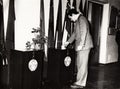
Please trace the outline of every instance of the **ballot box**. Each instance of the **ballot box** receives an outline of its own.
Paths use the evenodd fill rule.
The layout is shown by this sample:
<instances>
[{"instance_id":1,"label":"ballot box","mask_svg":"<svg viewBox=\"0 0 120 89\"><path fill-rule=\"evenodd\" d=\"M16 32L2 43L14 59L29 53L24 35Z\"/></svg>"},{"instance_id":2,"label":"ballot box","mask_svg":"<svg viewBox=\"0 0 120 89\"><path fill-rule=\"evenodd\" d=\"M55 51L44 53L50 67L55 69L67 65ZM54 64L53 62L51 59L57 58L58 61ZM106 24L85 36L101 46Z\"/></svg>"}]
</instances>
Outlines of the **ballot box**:
<instances>
[{"instance_id":1,"label":"ballot box","mask_svg":"<svg viewBox=\"0 0 120 89\"><path fill-rule=\"evenodd\" d=\"M42 50L36 51L25 51L11 50L10 65L9 74L10 72L10 80L9 78L10 85L10 89L40 89L42 80L43 67L43 63L44 53Z\"/></svg>"},{"instance_id":2,"label":"ballot box","mask_svg":"<svg viewBox=\"0 0 120 89\"><path fill-rule=\"evenodd\" d=\"M75 51L72 49L63 50L59 49L49 48L48 51L48 68L47 77L49 84L51 84L61 86L65 85L72 81L74 77L75 61Z\"/></svg>"}]
</instances>

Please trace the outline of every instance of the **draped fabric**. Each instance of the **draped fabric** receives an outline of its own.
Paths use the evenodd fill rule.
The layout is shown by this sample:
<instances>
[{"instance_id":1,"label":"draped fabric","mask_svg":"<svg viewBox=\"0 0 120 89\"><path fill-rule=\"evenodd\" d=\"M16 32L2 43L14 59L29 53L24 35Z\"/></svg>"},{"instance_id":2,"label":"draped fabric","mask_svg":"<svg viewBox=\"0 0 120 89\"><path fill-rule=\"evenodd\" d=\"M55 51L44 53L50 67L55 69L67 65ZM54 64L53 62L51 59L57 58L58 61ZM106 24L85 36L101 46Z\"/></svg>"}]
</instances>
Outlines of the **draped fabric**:
<instances>
[{"instance_id":1,"label":"draped fabric","mask_svg":"<svg viewBox=\"0 0 120 89\"><path fill-rule=\"evenodd\" d=\"M4 40L4 27L3 24L4 26L3 19L3 7L4 6L0 5L0 44L3 44ZM1 50L0 49L0 51L1 51Z\"/></svg>"},{"instance_id":2,"label":"draped fabric","mask_svg":"<svg viewBox=\"0 0 120 89\"><path fill-rule=\"evenodd\" d=\"M0 5L3 5L3 1L1 0L0 1Z\"/></svg>"},{"instance_id":3,"label":"draped fabric","mask_svg":"<svg viewBox=\"0 0 120 89\"><path fill-rule=\"evenodd\" d=\"M74 7L77 11L81 11L83 14L86 15L86 0L74 0L73 2L72 0L68 0L67 9L66 8L65 21L64 21L63 29L64 29L64 35L63 36L65 36L63 38L66 37L66 35L65 34L67 34L67 38L66 41L69 39L74 30L74 23L71 22L70 19L68 18L67 13L69 11L69 9L71 9L71 7ZM74 45L69 46L70 48L74 48ZM72 1L72 2L71 1ZM66 32L67 31L67 32ZM64 40L65 41L65 40Z\"/></svg>"},{"instance_id":4,"label":"draped fabric","mask_svg":"<svg viewBox=\"0 0 120 89\"><path fill-rule=\"evenodd\" d=\"M2 52L4 44L4 28L3 15L3 7L4 6L0 5L0 52Z\"/></svg>"},{"instance_id":5,"label":"draped fabric","mask_svg":"<svg viewBox=\"0 0 120 89\"><path fill-rule=\"evenodd\" d=\"M74 0L72 6L73 4L73 7L77 8L79 6L76 6L80 3L77 3L81 0L76 0L78 1Z\"/></svg>"},{"instance_id":6,"label":"draped fabric","mask_svg":"<svg viewBox=\"0 0 120 89\"><path fill-rule=\"evenodd\" d=\"M45 35L45 27L44 14L44 0L41 0L41 4L40 7L41 5L40 10L40 26L42 34L40 35ZM44 46L43 47L44 49Z\"/></svg>"},{"instance_id":7,"label":"draped fabric","mask_svg":"<svg viewBox=\"0 0 120 89\"><path fill-rule=\"evenodd\" d=\"M44 0L39 0L41 1L40 4L40 27L42 31L44 36L45 36L45 20L44 15L45 17L44 12ZM44 59L45 61L47 58L47 46L46 49L44 45L45 54Z\"/></svg>"},{"instance_id":8,"label":"draped fabric","mask_svg":"<svg viewBox=\"0 0 120 89\"><path fill-rule=\"evenodd\" d=\"M44 0L41 0L41 4L40 13L40 26L42 30L42 32L46 33L45 32L45 27L44 23L45 25L44 18Z\"/></svg>"},{"instance_id":9,"label":"draped fabric","mask_svg":"<svg viewBox=\"0 0 120 89\"><path fill-rule=\"evenodd\" d=\"M6 74L7 78L6 76L6 81L5 82L9 84L9 68L10 54L10 50L13 49L14 49L14 27L15 15L14 4L14 0L10 0L9 2L9 6L8 17L7 28L6 35L6 39L5 46L7 54L6 52L6 54L8 62L8 69L6 70L8 70Z\"/></svg>"},{"instance_id":10,"label":"draped fabric","mask_svg":"<svg viewBox=\"0 0 120 89\"><path fill-rule=\"evenodd\" d=\"M63 27L62 24L62 12L61 8L62 8L61 0L59 0L58 14L57 21L56 31L55 38L55 48L57 49L61 49L61 45L62 47L64 40L65 42L64 36L65 38L67 34L67 38L66 41L69 39L74 30L73 27L74 26L71 22L67 15L67 13L69 10L70 8L71 10L72 5L71 7L71 1L69 0L67 0L68 2L66 5L65 18L63 23ZM73 5L77 2L73 1L75 2L72 4Z\"/></svg>"},{"instance_id":11,"label":"draped fabric","mask_svg":"<svg viewBox=\"0 0 120 89\"><path fill-rule=\"evenodd\" d=\"M7 56L9 61L10 57L10 50L13 49L14 49L14 27L15 15L14 4L14 0L10 0L9 2L9 6L8 19L7 27L6 38L6 48L8 55Z\"/></svg>"},{"instance_id":12,"label":"draped fabric","mask_svg":"<svg viewBox=\"0 0 120 89\"><path fill-rule=\"evenodd\" d=\"M57 20L56 31L55 36L56 40L54 41L56 41L55 46L56 49L61 49L62 41L63 34L62 27L62 4L61 0L59 0L59 4L58 11Z\"/></svg>"},{"instance_id":13,"label":"draped fabric","mask_svg":"<svg viewBox=\"0 0 120 89\"><path fill-rule=\"evenodd\" d=\"M66 15L65 21L66 23L66 29L68 33L67 37L67 41L69 39L74 29L73 28L73 22L72 24L69 18L68 19L67 13L71 8L71 6L70 8L68 4L70 4L70 2L68 2L67 6ZM76 2L73 2L73 7L75 3Z\"/></svg>"},{"instance_id":14,"label":"draped fabric","mask_svg":"<svg viewBox=\"0 0 120 89\"><path fill-rule=\"evenodd\" d=\"M70 4L70 0L68 0L67 6L65 7L67 7L65 13L65 17L64 22L63 29L67 31L67 37L66 41L69 39L72 33L72 24L70 20L67 15L67 14L71 7L69 6Z\"/></svg>"},{"instance_id":15,"label":"draped fabric","mask_svg":"<svg viewBox=\"0 0 120 89\"><path fill-rule=\"evenodd\" d=\"M79 12L80 10L83 14L83 4L82 0L79 2Z\"/></svg>"},{"instance_id":16,"label":"draped fabric","mask_svg":"<svg viewBox=\"0 0 120 89\"><path fill-rule=\"evenodd\" d=\"M81 11L84 15L85 17L86 15L86 7L87 1L85 0L74 0L76 1L75 4L76 2L76 7L77 11Z\"/></svg>"},{"instance_id":17,"label":"draped fabric","mask_svg":"<svg viewBox=\"0 0 120 89\"><path fill-rule=\"evenodd\" d=\"M49 17L50 15L49 22L48 37L48 47L51 48L61 49L61 47L63 43L65 40L63 41L64 38L62 37L64 36L68 35L67 36L66 42L67 41L73 32L74 31L73 27L74 29L74 24L72 23L71 22L67 16L67 13L72 6L76 8L76 9L81 11L84 15L85 10L85 6L87 6L82 4L85 4L86 0L67 0L68 2L67 6L66 6L67 8L66 9L64 22L62 22L63 13L62 12L62 4L61 2L63 1L59 0L58 9L57 15L56 26L53 25L55 25L54 22L55 24L54 19L55 21L54 14L54 0L50 0L50 8ZM55 32L55 36L54 34Z\"/></svg>"},{"instance_id":18,"label":"draped fabric","mask_svg":"<svg viewBox=\"0 0 120 89\"><path fill-rule=\"evenodd\" d=\"M85 17L86 15L87 17L87 4L86 0L85 0L84 5L83 13Z\"/></svg>"},{"instance_id":19,"label":"draped fabric","mask_svg":"<svg viewBox=\"0 0 120 89\"><path fill-rule=\"evenodd\" d=\"M63 39L64 39L64 41L67 41L71 37L71 35L73 32L74 31L74 24L70 21L70 19L68 18L67 14L69 10L71 9L71 7L73 7L75 2L73 4L71 4L70 0L68 0L68 2L66 6L67 8L66 7L65 20L64 20L64 25L63 24L64 34L63 34ZM73 48L73 46L70 47L69 45L69 48L71 48L72 47ZM63 42L62 44L64 44ZM63 49L64 49L64 46ZM67 34L65 35L65 34ZM67 37L65 38L65 37ZM71 5L72 5L72 6ZM66 35L67 35L67 36Z\"/></svg>"},{"instance_id":20,"label":"draped fabric","mask_svg":"<svg viewBox=\"0 0 120 89\"><path fill-rule=\"evenodd\" d=\"M5 43L4 32L4 22L3 18L4 20L3 13L3 5L1 1L0 8L0 53L2 60L0 62L3 64L1 65L6 65L7 64L6 55Z\"/></svg>"},{"instance_id":21,"label":"draped fabric","mask_svg":"<svg viewBox=\"0 0 120 89\"><path fill-rule=\"evenodd\" d=\"M55 46L54 32L54 11L53 0L50 0L50 12L49 16L50 16L49 20L49 24L48 35L48 45L50 48L54 48Z\"/></svg>"},{"instance_id":22,"label":"draped fabric","mask_svg":"<svg viewBox=\"0 0 120 89\"><path fill-rule=\"evenodd\" d=\"M2 4L0 4L0 68L1 68L2 65L2 59L3 59L2 56L3 55L3 50L4 50L4 26L3 25L5 25L3 24L3 7ZM1 73L1 69L0 69L0 73ZM1 2L2 3L2 2Z\"/></svg>"},{"instance_id":23,"label":"draped fabric","mask_svg":"<svg viewBox=\"0 0 120 89\"><path fill-rule=\"evenodd\" d=\"M1 0L0 3L0 73L1 77L0 80L1 86L6 85L8 85L8 81L9 83L8 79L9 75L8 77L8 67L7 64L8 66L8 61L6 57L8 56L6 55L7 53L5 45L5 41L4 30L4 22L3 9L3 0Z\"/></svg>"}]
</instances>

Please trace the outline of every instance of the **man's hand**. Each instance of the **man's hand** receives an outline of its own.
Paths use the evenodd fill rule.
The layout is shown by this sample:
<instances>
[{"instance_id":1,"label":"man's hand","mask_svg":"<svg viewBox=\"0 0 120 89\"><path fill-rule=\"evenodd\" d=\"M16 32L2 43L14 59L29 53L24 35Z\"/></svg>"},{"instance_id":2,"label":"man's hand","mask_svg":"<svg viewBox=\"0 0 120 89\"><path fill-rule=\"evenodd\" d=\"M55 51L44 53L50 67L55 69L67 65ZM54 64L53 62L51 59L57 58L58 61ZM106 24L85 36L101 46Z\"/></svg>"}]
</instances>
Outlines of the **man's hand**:
<instances>
[{"instance_id":1,"label":"man's hand","mask_svg":"<svg viewBox=\"0 0 120 89\"><path fill-rule=\"evenodd\" d=\"M82 50L83 48L83 46L78 46L77 48L76 46L76 51Z\"/></svg>"},{"instance_id":2,"label":"man's hand","mask_svg":"<svg viewBox=\"0 0 120 89\"><path fill-rule=\"evenodd\" d=\"M70 44L69 43L67 40L64 44L65 48L66 47Z\"/></svg>"}]
</instances>

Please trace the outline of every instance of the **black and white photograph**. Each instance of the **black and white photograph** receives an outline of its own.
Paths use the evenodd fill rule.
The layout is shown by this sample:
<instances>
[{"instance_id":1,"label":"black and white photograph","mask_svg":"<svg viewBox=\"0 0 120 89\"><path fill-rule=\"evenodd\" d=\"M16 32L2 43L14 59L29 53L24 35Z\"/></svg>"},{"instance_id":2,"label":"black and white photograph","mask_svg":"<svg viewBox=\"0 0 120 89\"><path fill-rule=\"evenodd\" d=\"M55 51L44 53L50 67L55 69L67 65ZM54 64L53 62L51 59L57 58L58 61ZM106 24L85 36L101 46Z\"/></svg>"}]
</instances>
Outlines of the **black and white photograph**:
<instances>
[{"instance_id":1,"label":"black and white photograph","mask_svg":"<svg viewBox=\"0 0 120 89\"><path fill-rule=\"evenodd\" d=\"M0 0L0 89L120 89L120 0Z\"/></svg>"}]
</instances>

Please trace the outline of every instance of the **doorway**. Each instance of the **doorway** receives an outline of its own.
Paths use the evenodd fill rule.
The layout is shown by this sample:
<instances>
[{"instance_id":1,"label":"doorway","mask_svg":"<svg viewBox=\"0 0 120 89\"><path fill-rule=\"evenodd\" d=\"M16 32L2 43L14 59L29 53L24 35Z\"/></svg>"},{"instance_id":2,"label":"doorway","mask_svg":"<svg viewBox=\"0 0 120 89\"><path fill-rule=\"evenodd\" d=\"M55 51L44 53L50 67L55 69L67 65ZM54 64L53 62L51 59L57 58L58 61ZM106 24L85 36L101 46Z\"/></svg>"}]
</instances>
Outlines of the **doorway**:
<instances>
[{"instance_id":1,"label":"doorway","mask_svg":"<svg viewBox=\"0 0 120 89\"><path fill-rule=\"evenodd\" d=\"M90 32L92 36L93 42L94 47L91 49L89 60L89 64L91 65L95 65L99 63L99 57L100 43L100 32L102 19L103 9L103 5L99 3L95 2L88 1L88 18L90 25Z\"/></svg>"}]
</instances>

